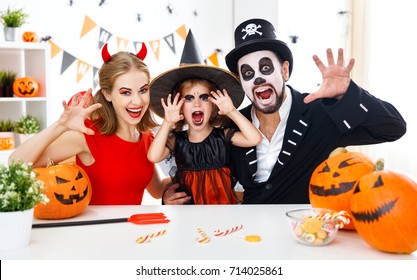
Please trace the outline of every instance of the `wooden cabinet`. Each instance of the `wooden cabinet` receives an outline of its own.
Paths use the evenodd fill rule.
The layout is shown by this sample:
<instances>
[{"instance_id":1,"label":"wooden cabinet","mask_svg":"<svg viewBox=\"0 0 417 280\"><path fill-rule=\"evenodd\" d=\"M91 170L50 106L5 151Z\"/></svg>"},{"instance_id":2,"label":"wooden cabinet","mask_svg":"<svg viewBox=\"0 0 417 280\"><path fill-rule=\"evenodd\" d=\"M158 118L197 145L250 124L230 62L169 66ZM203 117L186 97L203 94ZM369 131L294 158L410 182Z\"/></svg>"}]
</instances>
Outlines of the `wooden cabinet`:
<instances>
[{"instance_id":1,"label":"wooden cabinet","mask_svg":"<svg viewBox=\"0 0 417 280\"><path fill-rule=\"evenodd\" d=\"M0 42L0 70L12 70L17 72L17 78L29 76L34 78L40 84L39 94L35 97L0 97L0 119L10 119L14 121L18 120L22 115L29 114L38 118L42 129L47 126L49 107L48 97L49 93L49 66L50 48L48 43L44 43ZM6 163L11 150L0 151L0 162Z\"/></svg>"}]
</instances>

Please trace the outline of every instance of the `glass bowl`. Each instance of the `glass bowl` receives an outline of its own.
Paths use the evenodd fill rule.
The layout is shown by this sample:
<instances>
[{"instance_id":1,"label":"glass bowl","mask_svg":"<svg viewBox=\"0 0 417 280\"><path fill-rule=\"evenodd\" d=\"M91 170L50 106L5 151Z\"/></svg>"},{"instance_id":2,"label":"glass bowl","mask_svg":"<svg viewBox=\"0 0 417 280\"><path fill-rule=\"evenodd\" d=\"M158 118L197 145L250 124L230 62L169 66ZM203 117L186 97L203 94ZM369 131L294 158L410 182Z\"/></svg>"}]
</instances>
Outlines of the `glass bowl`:
<instances>
[{"instance_id":1,"label":"glass bowl","mask_svg":"<svg viewBox=\"0 0 417 280\"><path fill-rule=\"evenodd\" d=\"M334 219L325 218L332 215L334 211L329 209L317 208L306 208L304 209L297 209L289 211L286 214L290 221L291 229L293 235L297 241L303 244L314 246L320 246L328 244L335 238L339 227L339 222Z\"/></svg>"}]
</instances>

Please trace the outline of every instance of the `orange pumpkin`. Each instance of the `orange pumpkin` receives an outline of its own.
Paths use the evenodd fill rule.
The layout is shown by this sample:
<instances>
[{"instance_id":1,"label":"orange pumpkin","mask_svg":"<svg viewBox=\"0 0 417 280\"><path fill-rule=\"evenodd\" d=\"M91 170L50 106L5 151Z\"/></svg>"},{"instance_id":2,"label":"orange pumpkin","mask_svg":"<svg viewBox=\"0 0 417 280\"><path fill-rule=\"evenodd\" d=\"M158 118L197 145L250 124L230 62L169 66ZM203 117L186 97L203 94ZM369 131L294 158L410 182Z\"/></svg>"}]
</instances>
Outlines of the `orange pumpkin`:
<instances>
[{"instance_id":1,"label":"orange pumpkin","mask_svg":"<svg viewBox=\"0 0 417 280\"><path fill-rule=\"evenodd\" d=\"M38 41L38 37L36 33L36 32L31 31L27 31L22 34L22 38L23 42L36 42Z\"/></svg>"},{"instance_id":2,"label":"orange pumpkin","mask_svg":"<svg viewBox=\"0 0 417 280\"><path fill-rule=\"evenodd\" d=\"M14 132L0 132L0 151L3 150L10 150L14 148L15 147Z\"/></svg>"},{"instance_id":3,"label":"orange pumpkin","mask_svg":"<svg viewBox=\"0 0 417 280\"><path fill-rule=\"evenodd\" d=\"M21 97L34 97L38 95L39 91L39 84L34 78L30 77L20 77L22 78L17 78L13 84L13 91L16 96Z\"/></svg>"},{"instance_id":4,"label":"orange pumpkin","mask_svg":"<svg viewBox=\"0 0 417 280\"><path fill-rule=\"evenodd\" d=\"M313 172L310 180L309 193L310 202L313 207L320 208L325 208L337 211L350 211L349 205L351 197L353 193L353 188L359 178L365 174L372 172L374 167L372 160L362 153L354 152L345 152L330 157L321 163ZM344 226L343 229L354 230L355 228L352 221L350 223Z\"/></svg>"},{"instance_id":5,"label":"orange pumpkin","mask_svg":"<svg viewBox=\"0 0 417 280\"><path fill-rule=\"evenodd\" d=\"M375 248L385 252L396 253L411 253L417 250L417 183L412 180L404 174L396 172L383 170L379 169L360 178L354 189L350 204L351 211L356 229L360 236L370 245Z\"/></svg>"},{"instance_id":6,"label":"orange pumpkin","mask_svg":"<svg viewBox=\"0 0 417 280\"><path fill-rule=\"evenodd\" d=\"M48 204L36 204L34 211L34 217L42 219L61 219L73 217L82 213L89 203L91 198L92 192L91 184L87 174L81 167L71 163L53 164L43 168L36 168L34 169L38 174L37 178L43 181L46 189L46 193L49 199Z\"/></svg>"}]
</instances>

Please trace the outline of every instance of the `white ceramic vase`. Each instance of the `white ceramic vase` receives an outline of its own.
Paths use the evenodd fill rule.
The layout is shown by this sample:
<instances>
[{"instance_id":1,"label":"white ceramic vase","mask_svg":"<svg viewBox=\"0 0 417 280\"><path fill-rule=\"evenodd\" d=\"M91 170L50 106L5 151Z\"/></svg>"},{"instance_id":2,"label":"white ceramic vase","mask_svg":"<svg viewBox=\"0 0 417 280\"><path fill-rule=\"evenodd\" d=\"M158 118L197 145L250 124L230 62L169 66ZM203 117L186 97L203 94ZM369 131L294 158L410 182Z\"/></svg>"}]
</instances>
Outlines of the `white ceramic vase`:
<instances>
[{"instance_id":1,"label":"white ceramic vase","mask_svg":"<svg viewBox=\"0 0 417 280\"><path fill-rule=\"evenodd\" d=\"M17 250L25 247L29 244L31 233L33 220L33 216L34 208L27 210L23 211L9 212L0 212L0 251Z\"/></svg>"},{"instance_id":2,"label":"white ceramic vase","mask_svg":"<svg viewBox=\"0 0 417 280\"><path fill-rule=\"evenodd\" d=\"M23 134L19 133L18 135L19 139L19 145L23 143L28 139L34 135L35 134Z\"/></svg>"},{"instance_id":3,"label":"white ceramic vase","mask_svg":"<svg viewBox=\"0 0 417 280\"><path fill-rule=\"evenodd\" d=\"M15 42L19 40L20 34L20 28L18 27L5 27L4 30L4 35L5 41L11 41Z\"/></svg>"}]
</instances>

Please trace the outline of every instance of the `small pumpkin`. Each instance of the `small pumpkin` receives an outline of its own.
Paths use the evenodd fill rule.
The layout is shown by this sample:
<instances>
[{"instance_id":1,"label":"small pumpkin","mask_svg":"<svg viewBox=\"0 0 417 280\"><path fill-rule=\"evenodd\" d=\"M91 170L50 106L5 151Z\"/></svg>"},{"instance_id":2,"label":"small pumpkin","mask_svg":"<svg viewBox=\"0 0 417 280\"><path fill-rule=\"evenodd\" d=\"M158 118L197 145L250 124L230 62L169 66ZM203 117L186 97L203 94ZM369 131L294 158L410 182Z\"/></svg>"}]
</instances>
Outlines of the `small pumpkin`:
<instances>
[{"instance_id":1,"label":"small pumpkin","mask_svg":"<svg viewBox=\"0 0 417 280\"><path fill-rule=\"evenodd\" d=\"M80 166L70 163L65 163L56 165L51 162L46 168L35 168L34 171L38 173L37 178L43 181L46 189L46 194L50 201L46 204L36 204L34 211L34 217L41 219L62 219L76 216L83 212L89 203L91 198L92 192L91 183L87 174Z\"/></svg>"},{"instance_id":2,"label":"small pumpkin","mask_svg":"<svg viewBox=\"0 0 417 280\"><path fill-rule=\"evenodd\" d=\"M31 31L27 31L22 34L22 38L23 42L38 42L38 37L36 32Z\"/></svg>"},{"instance_id":3,"label":"small pumpkin","mask_svg":"<svg viewBox=\"0 0 417 280\"><path fill-rule=\"evenodd\" d=\"M38 95L39 91L39 84L34 78L30 77L22 77L16 79L13 84L13 91L16 96L21 97L34 97Z\"/></svg>"},{"instance_id":4,"label":"small pumpkin","mask_svg":"<svg viewBox=\"0 0 417 280\"><path fill-rule=\"evenodd\" d=\"M14 132L0 132L0 151L5 150L10 150L14 148L15 147Z\"/></svg>"},{"instance_id":5,"label":"small pumpkin","mask_svg":"<svg viewBox=\"0 0 417 280\"><path fill-rule=\"evenodd\" d=\"M350 211L349 205L351 197L353 193L353 188L359 178L364 175L373 171L374 165L372 160L364 154L357 152L346 152L336 154L323 161L313 172L310 180L309 189L309 197L311 205L316 208L325 208L337 211ZM352 221L350 223L344 226L343 229L354 230L355 228Z\"/></svg>"},{"instance_id":6,"label":"small pumpkin","mask_svg":"<svg viewBox=\"0 0 417 280\"><path fill-rule=\"evenodd\" d=\"M412 180L406 175L398 172L383 170L383 162L376 163L377 169L373 172L362 176L356 185L351 199L350 208L356 229L360 236L370 245L375 248L385 252L396 253L411 253L417 250L417 183Z\"/></svg>"}]
</instances>

